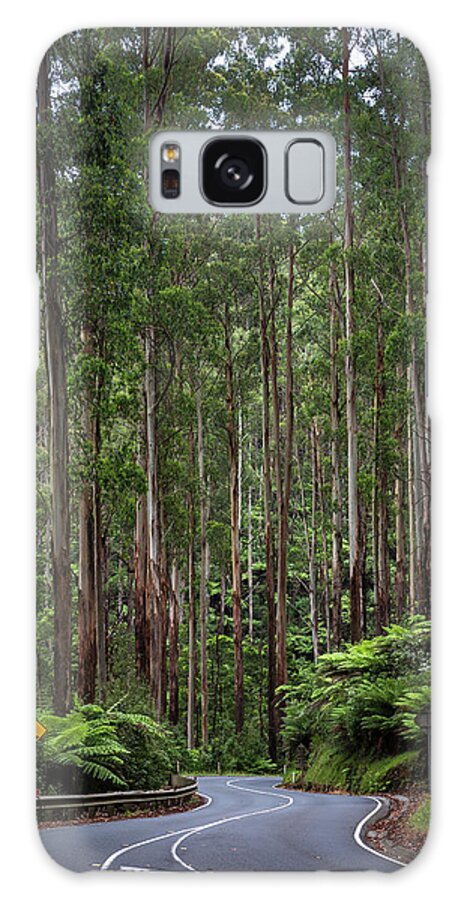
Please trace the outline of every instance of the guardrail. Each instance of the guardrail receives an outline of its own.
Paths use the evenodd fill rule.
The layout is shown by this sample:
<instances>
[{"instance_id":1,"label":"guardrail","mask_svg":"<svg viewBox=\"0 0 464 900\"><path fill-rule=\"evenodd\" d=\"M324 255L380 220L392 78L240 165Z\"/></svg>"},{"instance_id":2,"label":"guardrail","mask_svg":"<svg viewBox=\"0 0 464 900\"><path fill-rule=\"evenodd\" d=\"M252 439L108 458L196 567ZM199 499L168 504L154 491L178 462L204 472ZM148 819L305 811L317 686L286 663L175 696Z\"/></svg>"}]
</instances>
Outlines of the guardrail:
<instances>
[{"instance_id":1,"label":"guardrail","mask_svg":"<svg viewBox=\"0 0 464 900\"><path fill-rule=\"evenodd\" d=\"M130 811L146 807L153 809L177 805L179 801L188 799L194 795L198 788L197 779L174 774L171 778L171 787L150 791L125 791L78 795L54 795L44 796L40 795L37 799L37 814L39 822L45 822L59 818L64 820L71 817L73 813L79 813L87 810L95 812L102 810L110 814L122 810Z\"/></svg>"}]
</instances>

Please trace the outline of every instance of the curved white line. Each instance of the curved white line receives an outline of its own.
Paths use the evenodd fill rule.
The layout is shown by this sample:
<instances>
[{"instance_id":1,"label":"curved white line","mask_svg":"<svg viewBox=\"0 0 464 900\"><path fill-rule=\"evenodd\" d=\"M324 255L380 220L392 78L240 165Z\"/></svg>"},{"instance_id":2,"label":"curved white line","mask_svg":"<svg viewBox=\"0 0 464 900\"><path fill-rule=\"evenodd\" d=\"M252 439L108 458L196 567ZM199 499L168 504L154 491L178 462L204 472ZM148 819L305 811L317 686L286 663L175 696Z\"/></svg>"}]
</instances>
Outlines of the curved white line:
<instances>
[{"instance_id":1,"label":"curved white line","mask_svg":"<svg viewBox=\"0 0 464 900\"><path fill-rule=\"evenodd\" d=\"M234 778L230 779L226 782L226 786L231 787L238 790L246 791L254 793L267 795L269 796L273 796L269 791L265 791L254 788L245 787L238 785L234 783L238 778ZM273 790L278 790L278 781L271 785ZM290 799L284 795L286 794L281 794L284 800ZM293 798L291 802L293 803Z\"/></svg>"},{"instance_id":2,"label":"curved white line","mask_svg":"<svg viewBox=\"0 0 464 900\"><path fill-rule=\"evenodd\" d=\"M385 860L402 867L406 867L406 863L394 859L370 847L362 841L361 834L365 824L369 821L378 810L382 804L382 802L379 798L372 796L368 796L364 799L372 800L376 804L375 808L364 817L358 824L355 829L353 836L357 844L363 849ZM272 786L276 789L276 784Z\"/></svg>"},{"instance_id":3,"label":"curved white line","mask_svg":"<svg viewBox=\"0 0 464 900\"><path fill-rule=\"evenodd\" d=\"M140 867L126 866L121 866L119 871L137 871L135 872L149 871L148 869Z\"/></svg>"},{"instance_id":4,"label":"curved white line","mask_svg":"<svg viewBox=\"0 0 464 900\"><path fill-rule=\"evenodd\" d=\"M177 840L172 846L170 851L172 856L174 860L187 870L191 871L195 871L193 867L181 859L177 853L177 849L180 843L196 832L193 830L186 835L183 835L177 839Z\"/></svg>"},{"instance_id":5,"label":"curved white line","mask_svg":"<svg viewBox=\"0 0 464 900\"><path fill-rule=\"evenodd\" d=\"M286 803L266 809L222 819L193 829L187 828L176 831L170 832L129 845L116 851L107 858L101 866L101 871L109 869L113 862L122 855L135 849L175 836L180 836L171 847L171 853L174 859L184 868L190 871L194 871L193 867L181 859L177 853L177 849L180 843L196 833L229 822L277 811L293 804L293 798L285 798ZM375 807L357 825L353 836L356 843L364 850L401 867L405 867L405 863L395 860L380 852L375 850L364 843L361 837L362 829L378 810L382 804L378 798L370 796L365 798L374 801ZM251 788L247 788L233 783L233 779L225 783L229 787L239 790L272 796L269 792ZM212 803L213 798L205 794L199 795L207 798L207 803L190 812L193 812L203 809ZM277 783L271 786L275 790L279 790Z\"/></svg>"},{"instance_id":6,"label":"curved white line","mask_svg":"<svg viewBox=\"0 0 464 900\"><path fill-rule=\"evenodd\" d=\"M354 832L354 839L361 848L377 856L403 868L406 864L390 857L370 847L362 841L361 834L364 827L367 823L374 815L382 805L382 801L375 797L370 796L365 799L373 800L376 805L358 824Z\"/></svg>"},{"instance_id":7,"label":"curved white line","mask_svg":"<svg viewBox=\"0 0 464 900\"><path fill-rule=\"evenodd\" d=\"M177 853L177 849L179 845L195 834L199 833L208 829L222 825L227 823L273 812L283 809L293 804L294 799L280 795L286 802L270 808L255 810L251 812L223 818L201 826L196 827L181 835L175 842L171 848L171 854L174 860L186 869L190 871L195 871L194 867L182 860ZM232 780L226 781L226 786L239 790L273 797L274 795L267 791L244 787L236 784Z\"/></svg>"},{"instance_id":8,"label":"curved white line","mask_svg":"<svg viewBox=\"0 0 464 900\"><path fill-rule=\"evenodd\" d=\"M190 833L191 828L189 827L184 829L169 832L123 847L116 851L107 858L101 866L101 871L109 869L114 861L120 856L134 849L169 838L175 835ZM204 809L212 803L213 798L203 793L199 793L199 796L207 798L207 802L200 807L190 811L192 814L197 811Z\"/></svg>"}]
</instances>

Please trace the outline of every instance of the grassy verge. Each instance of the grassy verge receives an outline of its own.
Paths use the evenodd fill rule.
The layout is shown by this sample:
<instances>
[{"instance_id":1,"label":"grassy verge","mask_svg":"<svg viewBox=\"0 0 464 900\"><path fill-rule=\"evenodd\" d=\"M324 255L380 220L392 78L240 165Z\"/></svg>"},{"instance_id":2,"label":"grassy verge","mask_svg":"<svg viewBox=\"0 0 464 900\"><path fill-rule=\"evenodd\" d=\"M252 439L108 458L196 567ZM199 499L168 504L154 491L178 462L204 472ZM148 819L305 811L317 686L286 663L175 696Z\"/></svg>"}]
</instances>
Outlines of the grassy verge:
<instances>
[{"instance_id":1,"label":"grassy verge","mask_svg":"<svg viewBox=\"0 0 464 900\"><path fill-rule=\"evenodd\" d=\"M428 831L430 819L431 807L431 799L429 795L427 795L415 810L409 817L409 825L413 828L420 834L426 836Z\"/></svg>"}]
</instances>

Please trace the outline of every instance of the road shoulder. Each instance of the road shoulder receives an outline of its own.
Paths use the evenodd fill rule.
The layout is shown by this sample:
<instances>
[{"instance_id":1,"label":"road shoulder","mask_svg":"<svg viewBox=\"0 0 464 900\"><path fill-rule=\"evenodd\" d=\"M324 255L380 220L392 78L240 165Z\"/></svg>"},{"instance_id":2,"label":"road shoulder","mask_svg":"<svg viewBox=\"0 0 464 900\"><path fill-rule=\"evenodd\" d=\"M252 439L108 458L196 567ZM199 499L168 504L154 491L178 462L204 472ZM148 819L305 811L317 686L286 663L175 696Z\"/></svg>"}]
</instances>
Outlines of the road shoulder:
<instances>
[{"instance_id":1,"label":"road shoulder","mask_svg":"<svg viewBox=\"0 0 464 900\"><path fill-rule=\"evenodd\" d=\"M430 800L430 795L422 791L414 791L405 795L386 795L380 796L381 806L363 830L363 841L374 850L389 856L404 864L411 862L420 852L427 838Z\"/></svg>"}]
</instances>

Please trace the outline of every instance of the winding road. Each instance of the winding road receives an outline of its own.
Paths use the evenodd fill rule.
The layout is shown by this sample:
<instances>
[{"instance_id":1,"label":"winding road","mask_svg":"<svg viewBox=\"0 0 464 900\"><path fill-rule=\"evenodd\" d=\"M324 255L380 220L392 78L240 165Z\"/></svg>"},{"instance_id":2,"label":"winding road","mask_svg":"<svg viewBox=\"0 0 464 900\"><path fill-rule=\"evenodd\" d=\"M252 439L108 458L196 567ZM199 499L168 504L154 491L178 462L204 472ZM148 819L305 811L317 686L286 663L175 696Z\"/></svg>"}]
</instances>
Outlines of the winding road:
<instances>
[{"instance_id":1,"label":"winding road","mask_svg":"<svg viewBox=\"0 0 464 900\"><path fill-rule=\"evenodd\" d=\"M152 871L247 871L376 870L384 872L398 871L400 864L367 848L361 837L362 826L378 808L379 802L371 797L314 794L277 789L275 777L224 777L199 777L199 792L206 797L206 804L192 811L147 818L42 829L40 835L44 847L54 860L70 870L79 872L101 870Z\"/></svg>"}]
</instances>

